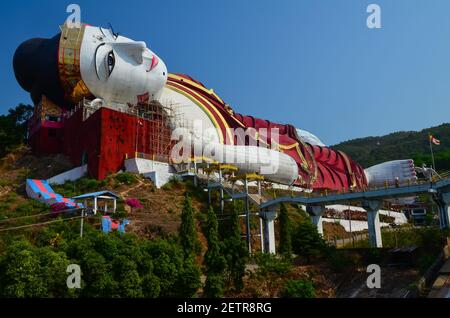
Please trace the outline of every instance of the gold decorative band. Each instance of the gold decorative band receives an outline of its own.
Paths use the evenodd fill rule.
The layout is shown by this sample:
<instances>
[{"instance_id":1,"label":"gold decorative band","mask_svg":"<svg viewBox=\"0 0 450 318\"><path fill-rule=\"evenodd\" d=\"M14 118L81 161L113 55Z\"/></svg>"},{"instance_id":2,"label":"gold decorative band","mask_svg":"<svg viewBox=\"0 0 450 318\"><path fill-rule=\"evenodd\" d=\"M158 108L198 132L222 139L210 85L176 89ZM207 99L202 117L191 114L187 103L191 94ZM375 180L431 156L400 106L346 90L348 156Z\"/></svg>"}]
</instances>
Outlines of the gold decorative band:
<instances>
[{"instance_id":1,"label":"gold decorative band","mask_svg":"<svg viewBox=\"0 0 450 318\"><path fill-rule=\"evenodd\" d=\"M81 45L83 38L85 29L85 25L82 25L78 28L74 27L70 28L65 24L61 26L61 35L58 56L58 67L60 80L65 94L65 99L70 101L76 104L85 97L88 97L92 95L82 79L80 69L80 59Z\"/></svg>"}]
</instances>

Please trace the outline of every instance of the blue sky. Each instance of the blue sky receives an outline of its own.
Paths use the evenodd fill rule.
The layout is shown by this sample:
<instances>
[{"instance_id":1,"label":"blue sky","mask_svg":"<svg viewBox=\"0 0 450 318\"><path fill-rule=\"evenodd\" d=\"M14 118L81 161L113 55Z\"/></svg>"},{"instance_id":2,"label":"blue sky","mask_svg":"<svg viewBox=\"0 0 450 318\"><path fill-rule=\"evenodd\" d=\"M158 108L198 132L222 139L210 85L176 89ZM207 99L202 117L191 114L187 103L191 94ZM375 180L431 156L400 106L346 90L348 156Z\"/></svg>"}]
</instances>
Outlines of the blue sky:
<instances>
[{"instance_id":1,"label":"blue sky","mask_svg":"<svg viewBox=\"0 0 450 318\"><path fill-rule=\"evenodd\" d=\"M118 32L136 40L142 40L164 60L170 72L187 73L212 88L238 112L293 125L313 132L328 145L358 137L380 135L400 130L416 130L448 122L450 117L450 0L367 0L209 0L127 1L123 0L93 1L31 1L19 0L3 4L0 12L2 47L0 51L0 114L21 102L31 103L29 96L16 82L12 67L12 57L17 46L25 40L34 37L51 37L59 32L58 26L67 18L66 6L72 2L81 5L82 21L94 25L106 26L110 22ZM368 30L366 8L371 2L381 6L382 29Z\"/></svg>"}]
</instances>

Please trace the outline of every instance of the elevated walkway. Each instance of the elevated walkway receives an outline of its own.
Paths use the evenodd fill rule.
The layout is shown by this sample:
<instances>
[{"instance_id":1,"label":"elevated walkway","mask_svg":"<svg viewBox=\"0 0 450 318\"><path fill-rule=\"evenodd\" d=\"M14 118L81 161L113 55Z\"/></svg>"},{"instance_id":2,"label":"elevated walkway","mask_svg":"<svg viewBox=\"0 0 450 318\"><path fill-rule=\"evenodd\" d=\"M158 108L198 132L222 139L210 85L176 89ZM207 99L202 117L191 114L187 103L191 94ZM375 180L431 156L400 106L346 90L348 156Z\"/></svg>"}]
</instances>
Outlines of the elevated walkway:
<instances>
[{"instance_id":1,"label":"elevated walkway","mask_svg":"<svg viewBox=\"0 0 450 318\"><path fill-rule=\"evenodd\" d=\"M428 193L437 195L444 192L450 191L450 176L432 182L426 181L422 181L417 184L406 185L398 187L392 186L393 187L375 188L363 191L340 193L325 192L319 193L305 193L305 195L290 197L282 197L268 201L262 204L260 208L265 209L277 205L283 202L299 203L306 205L319 205L346 204L363 200L383 200L387 199L408 197Z\"/></svg>"},{"instance_id":2,"label":"elevated walkway","mask_svg":"<svg viewBox=\"0 0 450 318\"><path fill-rule=\"evenodd\" d=\"M409 197L424 194L430 194L439 209L440 228L446 228L450 227L450 177L440 177L437 181L420 181L416 184L399 186L369 189L365 191L338 193L312 193L304 195L292 197L282 197L267 201L260 205L261 211L269 211L273 210L282 203L296 203L305 205L320 233L322 234L322 217L325 211L325 206L336 204L357 204L363 207L367 212L368 218L369 240L370 244L375 247L382 247L379 214L384 201L388 199Z\"/></svg>"},{"instance_id":3,"label":"elevated walkway","mask_svg":"<svg viewBox=\"0 0 450 318\"><path fill-rule=\"evenodd\" d=\"M427 181L422 180L404 185L387 186L379 188L372 188L361 191L338 192L326 191L320 193L300 192L300 195L293 195L271 199L267 199L262 195L261 182L264 178L256 174L234 175L238 171L229 165L208 165L207 169L189 169L179 175L194 177L195 182L199 183L208 193L209 201L211 205L211 190L218 190L220 194L220 206L222 213L224 208L224 201L228 200L243 199L245 203L245 214L247 221L247 240L249 249L251 253L250 234L250 203L255 205L259 210L258 215L261 221L260 230L261 243L263 252L275 253L275 239L273 222L277 215L278 206L283 203L295 203L304 205L319 233L323 235L323 216L326 210L326 206L340 204L361 206L367 213L367 220L370 244L375 247L382 247L381 230L381 225L379 217L383 205L386 200L416 196L423 194L430 194L439 208L439 216L441 228L450 228L450 174L443 174ZM249 193L249 180L257 181L258 193ZM235 187L238 181L243 181L243 187Z\"/></svg>"}]
</instances>

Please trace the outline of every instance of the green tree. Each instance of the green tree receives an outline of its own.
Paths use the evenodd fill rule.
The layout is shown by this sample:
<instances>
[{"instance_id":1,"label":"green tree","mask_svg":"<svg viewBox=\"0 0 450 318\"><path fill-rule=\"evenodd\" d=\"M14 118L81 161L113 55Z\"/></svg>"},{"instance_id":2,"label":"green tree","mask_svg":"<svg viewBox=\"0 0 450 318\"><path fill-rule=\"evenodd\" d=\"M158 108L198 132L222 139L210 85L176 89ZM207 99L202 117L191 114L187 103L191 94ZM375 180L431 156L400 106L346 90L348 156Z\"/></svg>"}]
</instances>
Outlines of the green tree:
<instances>
[{"instance_id":1,"label":"green tree","mask_svg":"<svg viewBox=\"0 0 450 318\"><path fill-rule=\"evenodd\" d=\"M38 257L35 255L33 247L27 242L23 240L20 240L7 247L6 251L0 262L0 293L2 297L15 298L48 297L49 295L46 283L41 275L41 268Z\"/></svg>"},{"instance_id":2,"label":"green tree","mask_svg":"<svg viewBox=\"0 0 450 318\"><path fill-rule=\"evenodd\" d=\"M124 297L173 297L184 298L194 296L201 285L201 270L193 255L185 257L183 250L175 239L163 240L151 240L142 239L130 234L121 235L114 233L106 235L86 224L83 238L69 234L73 229L67 225L54 224L33 236L33 246L27 239L19 239L15 236L2 236L0 240L0 297L105 297L109 298ZM68 264L79 264L82 271L81 290L68 290L66 284L67 275L66 270ZM58 244L51 243L58 236Z\"/></svg>"},{"instance_id":3,"label":"green tree","mask_svg":"<svg viewBox=\"0 0 450 318\"><path fill-rule=\"evenodd\" d=\"M144 297L149 298L155 298L159 297L161 291L160 286L160 281L158 277L152 273L147 273L142 279L142 288L144 296Z\"/></svg>"},{"instance_id":4,"label":"green tree","mask_svg":"<svg viewBox=\"0 0 450 318\"><path fill-rule=\"evenodd\" d=\"M280 209L279 223L280 229L280 236L279 253L285 257L290 258L292 253L292 241L291 237L292 235L291 230L292 226L289 217L286 205L282 202Z\"/></svg>"},{"instance_id":5,"label":"green tree","mask_svg":"<svg viewBox=\"0 0 450 318\"><path fill-rule=\"evenodd\" d=\"M47 293L47 297L59 298L69 296L73 297L77 295L79 291L75 289L68 289L66 282L68 274L66 272L67 268L70 263L65 253L61 251L55 251L50 247L45 247L41 248L34 248L34 256L38 259L40 271L39 275L43 282L45 282Z\"/></svg>"},{"instance_id":6,"label":"green tree","mask_svg":"<svg viewBox=\"0 0 450 318\"><path fill-rule=\"evenodd\" d=\"M226 259L227 265L227 272L228 280L233 284L235 289L238 291L242 290L244 286L243 282L243 278L245 274L245 267L247 262L248 256L248 252L247 247L245 241L242 240L241 231L237 209L233 211L231 218L229 224L228 222L229 228L228 235L224 241L224 255Z\"/></svg>"},{"instance_id":7,"label":"green tree","mask_svg":"<svg viewBox=\"0 0 450 318\"><path fill-rule=\"evenodd\" d=\"M195 225L194 212L190 196L186 193L184 198L183 209L181 215L181 223L179 231L179 235L180 243L183 249L185 257L187 258L193 255L200 255L201 249L197 234L197 230Z\"/></svg>"},{"instance_id":8,"label":"green tree","mask_svg":"<svg viewBox=\"0 0 450 318\"><path fill-rule=\"evenodd\" d=\"M84 297L119 297L119 283L114 279L113 274L112 262L113 258L108 254L110 250L107 243L101 247L106 247L103 251L100 247L99 241L101 236L107 236L97 231L92 231L89 226L85 224L85 229L83 238L78 237L71 240L67 244L63 245L67 255L74 263L80 265L82 271L81 294ZM113 237L104 242L109 242L116 239ZM106 259L103 254L106 254Z\"/></svg>"},{"instance_id":9,"label":"green tree","mask_svg":"<svg viewBox=\"0 0 450 318\"><path fill-rule=\"evenodd\" d=\"M137 265L130 258L123 255L120 255L114 259L113 264L112 263L114 277L118 284L118 292L120 297L135 298L143 297L142 284L141 278L137 270Z\"/></svg>"},{"instance_id":10,"label":"green tree","mask_svg":"<svg viewBox=\"0 0 450 318\"><path fill-rule=\"evenodd\" d=\"M322 237L318 232L316 227L309 219L300 222L296 230L293 235L293 251L298 255L307 257L309 259L313 256L317 256L326 250L326 244Z\"/></svg>"},{"instance_id":11,"label":"green tree","mask_svg":"<svg viewBox=\"0 0 450 318\"><path fill-rule=\"evenodd\" d=\"M205 272L207 277L204 289L205 296L211 298L218 298L223 296L224 281L223 280L224 271L226 266L226 261L221 252L221 248L219 238L217 217L212 206L211 205L208 211L205 233L208 245L208 249L204 256Z\"/></svg>"},{"instance_id":12,"label":"green tree","mask_svg":"<svg viewBox=\"0 0 450 318\"><path fill-rule=\"evenodd\" d=\"M32 114L33 110L33 106L22 104L20 104L14 108L9 109L8 115L0 115L0 158L4 156L9 152L24 142L26 137L28 121Z\"/></svg>"},{"instance_id":13,"label":"green tree","mask_svg":"<svg viewBox=\"0 0 450 318\"><path fill-rule=\"evenodd\" d=\"M82 270L82 294L86 297L119 297L119 283L114 278L112 274L113 269L111 263L107 262L103 256L94 250L89 249L79 261L79 264Z\"/></svg>"},{"instance_id":14,"label":"green tree","mask_svg":"<svg viewBox=\"0 0 450 318\"><path fill-rule=\"evenodd\" d=\"M181 298L189 297L193 297L201 286L201 269L197 264L193 256L183 259L183 263L181 268L179 272L178 278L175 287L175 296Z\"/></svg>"},{"instance_id":15,"label":"green tree","mask_svg":"<svg viewBox=\"0 0 450 318\"><path fill-rule=\"evenodd\" d=\"M300 279L298 280L291 280L287 281L284 291L283 295L284 297L295 298L314 298L315 296L315 289L313 283L309 280L304 279Z\"/></svg>"},{"instance_id":16,"label":"green tree","mask_svg":"<svg viewBox=\"0 0 450 318\"><path fill-rule=\"evenodd\" d=\"M153 273L159 279L160 291L159 297L177 297L179 298L192 297L201 285L200 277L201 273L200 269L191 256L186 258L182 249L176 243L158 239L160 240L148 241L145 245L146 254L153 260Z\"/></svg>"}]
</instances>

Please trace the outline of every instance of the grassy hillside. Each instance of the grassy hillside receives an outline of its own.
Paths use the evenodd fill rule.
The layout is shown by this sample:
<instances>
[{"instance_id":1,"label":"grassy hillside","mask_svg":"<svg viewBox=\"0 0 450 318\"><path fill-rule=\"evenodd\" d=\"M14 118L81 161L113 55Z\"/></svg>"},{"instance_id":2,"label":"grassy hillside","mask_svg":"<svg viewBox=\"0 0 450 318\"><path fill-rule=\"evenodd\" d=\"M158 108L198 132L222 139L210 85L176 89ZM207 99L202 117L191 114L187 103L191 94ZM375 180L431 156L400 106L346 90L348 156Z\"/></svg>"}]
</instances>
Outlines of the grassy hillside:
<instances>
[{"instance_id":1,"label":"grassy hillside","mask_svg":"<svg viewBox=\"0 0 450 318\"><path fill-rule=\"evenodd\" d=\"M131 223L127 228L127 234L122 236L115 233L104 235L100 230L100 216L85 218L83 239L79 237L80 221L68 219L74 215L48 215L49 207L27 197L25 191L25 177L46 178L71 166L63 156L34 157L27 147L21 147L0 160L0 286L0 297L179 297L202 296L203 291L198 282L206 280L205 272L200 278L198 274L204 266L204 254L208 248L205 233L207 221L206 208L207 194L188 181L180 181L176 179L158 190L151 181L140 176L128 173L115 174L101 181L85 177L73 182L53 186L55 191L67 197L87 192L109 189L123 197L118 202L118 213L126 214ZM309 262L300 264L271 257L248 259L243 272L243 285L237 291L228 277L224 288L224 295L228 297L278 297L282 295L288 282L305 282L312 283L315 297L333 297L336 285L343 273L336 274L333 268L334 264L322 259L313 264ZM197 234L201 247L201 254L196 256L195 262L188 262L183 256L178 234L185 191L191 196ZM69 263L79 264L83 269L83 289L75 291L66 289L66 268ZM227 255L227 217L219 214L221 253ZM299 223L310 219L295 206L288 206L288 214L295 230ZM124 198L136 198L144 205L142 209L131 210L124 205ZM257 234L259 224L258 219L252 219L251 228ZM255 237L252 242L255 253L259 247L259 237ZM217 191L213 196L214 207L218 210ZM234 204L228 201L225 206L229 214ZM33 227L10 229L34 224ZM225 277L231 276L226 269ZM59 221L50 224L44 222Z\"/></svg>"},{"instance_id":2,"label":"grassy hillside","mask_svg":"<svg viewBox=\"0 0 450 318\"><path fill-rule=\"evenodd\" d=\"M437 170L450 170L450 124L442 124L442 125L421 130L422 131L405 131L389 134L384 136L360 138L343 142L332 147L348 154L356 161L366 168L379 163L391 160L402 159L415 159L417 165L421 165L424 161L427 165L431 165L431 160L428 136L430 133L437 137L441 142L441 146L434 146L436 165Z\"/></svg>"}]
</instances>

